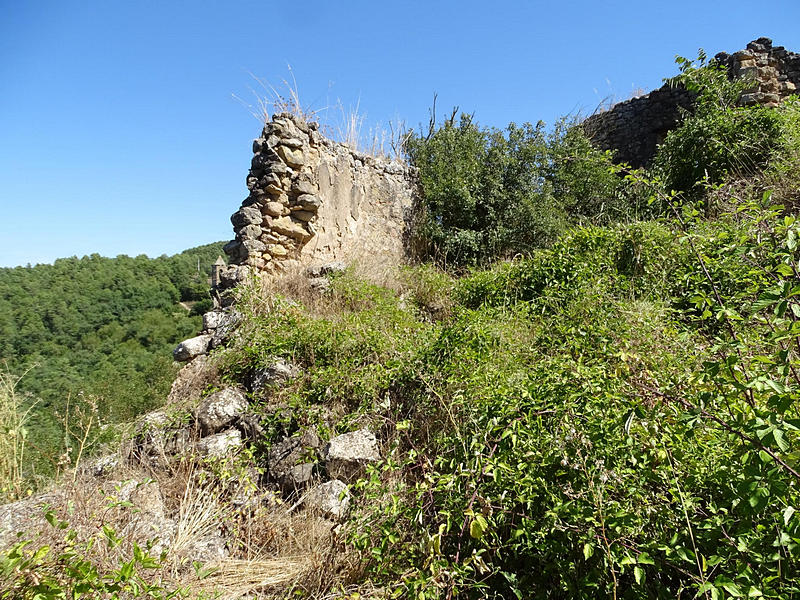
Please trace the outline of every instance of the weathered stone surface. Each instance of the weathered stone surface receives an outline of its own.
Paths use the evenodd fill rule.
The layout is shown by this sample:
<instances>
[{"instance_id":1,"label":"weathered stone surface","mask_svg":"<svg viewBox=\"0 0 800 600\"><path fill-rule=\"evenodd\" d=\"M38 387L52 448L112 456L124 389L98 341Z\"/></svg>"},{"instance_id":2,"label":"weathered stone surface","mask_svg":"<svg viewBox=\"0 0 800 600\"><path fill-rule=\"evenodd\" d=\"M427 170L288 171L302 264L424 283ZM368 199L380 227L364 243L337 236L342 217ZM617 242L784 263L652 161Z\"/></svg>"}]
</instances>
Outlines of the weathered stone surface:
<instances>
[{"instance_id":1,"label":"weathered stone surface","mask_svg":"<svg viewBox=\"0 0 800 600\"><path fill-rule=\"evenodd\" d=\"M289 217L281 217L274 220L272 226L272 230L280 234L301 242L305 242L311 239L312 235L303 225L293 220Z\"/></svg>"},{"instance_id":2,"label":"weathered stone surface","mask_svg":"<svg viewBox=\"0 0 800 600\"><path fill-rule=\"evenodd\" d=\"M336 261L332 262L310 266L306 270L307 275L313 278L329 276L343 273L347 267L345 263L340 261Z\"/></svg>"},{"instance_id":3,"label":"weathered stone surface","mask_svg":"<svg viewBox=\"0 0 800 600\"><path fill-rule=\"evenodd\" d=\"M267 460L267 467L269 478L285 487L292 488L310 480L313 470L313 461L316 460L321 443L318 437L313 431L307 430L301 435L286 438L275 444L269 450ZM311 472L307 472L310 467L294 468L305 464L311 464Z\"/></svg>"},{"instance_id":4,"label":"weathered stone surface","mask_svg":"<svg viewBox=\"0 0 800 600\"><path fill-rule=\"evenodd\" d=\"M347 486L344 482L337 480L333 480L328 482L321 484L311 489L304 498L306 506L312 510L318 511L327 517L336 520L343 518L346 514L349 507L350 499L350 493Z\"/></svg>"},{"instance_id":5,"label":"weathered stone surface","mask_svg":"<svg viewBox=\"0 0 800 600\"><path fill-rule=\"evenodd\" d=\"M209 385L215 382L217 374L216 368L209 364L209 359L207 355L197 357L182 367L172 384L166 404L170 406L178 404L185 406L194 406L199 400L203 391Z\"/></svg>"},{"instance_id":6,"label":"weathered stone surface","mask_svg":"<svg viewBox=\"0 0 800 600\"><path fill-rule=\"evenodd\" d=\"M292 149L283 145L277 147L277 154L291 167L300 167L304 165L305 161L302 149Z\"/></svg>"},{"instance_id":7,"label":"weathered stone surface","mask_svg":"<svg viewBox=\"0 0 800 600\"><path fill-rule=\"evenodd\" d=\"M16 533L28 530L41 525L45 522L43 510L45 506L51 506L63 500L63 492L59 490L33 496L29 498L0 506L0 549L16 540Z\"/></svg>"},{"instance_id":8,"label":"weathered stone surface","mask_svg":"<svg viewBox=\"0 0 800 600\"><path fill-rule=\"evenodd\" d=\"M262 220L262 216L259 210L251 206L244 207L232 215L231 220L232 223L237 230L251 224L260 224Z\"/></svg>"},{"instance_id":9,"label":"weathered stone surface","mask_svg":"<svg viewBox=\"0 0 800 600\"><path fill-rule=\"evenodd\" d=\"M240 323L242 319L242 314L238 311L229 309L221 319L210 340L209 347L214 349L224 344L229 340Z\"/></svg>"},{"instance_id":10,"label":"weathered stone surface","mask_svg":"<svg viewBox=\"0 0 800 600\"><path fill-rule=\"evenodd\" d=\"M208 350L211 339L210 335L204 334L183 341L173 350L173 356L176 361L182 362L190 360L200 355L205 354Z\"/></svg>"},{"instance_id":11,"label":"weathered stone surface","mask_svg":"<svg viewBox=\"0 0 800 600\"><path fill-rule=\"evenodd\" d=\"M117 454L112 454L99 457L88 462L81 467L81 471L91 475L94 477L106 477L118 467L121 461L121 457Z\"/></svg>"},{"instance_id":12,"label":"weathered stone surface","mask_svg":"<svg viewBox=\"0 0 800 600\"><path fill-rule=\"evenodd\" d=\"M323 450L323 457L329 477L342 480L346 482L352 482L363 474L366 464L380 460L380 453L375 435L367 429L361 429L332 438Z\"/></svg>"},{"instance_id":13,"label":"weathered stone surface","mask_svg":"<svg viewBox=\"0 0 800 600\"><path fill-rule=\"evenodd\" d=\"M206 456L217 458L222 458L230 456L236 453L242 445L242 437L240 432L234 428L229 430L206 437L198 441L196 446L199 453Z\"/></svg>"},{"instance_id":14,"label":"weathered stone surface","mask_svg":"<svg viewBox=\"0 0 800 600\"><path fill-rule=\"evenodd\" d=\"M321 200L316 196L305 194L298 198L298 201L301 207L305 210L316 213L319 209L321 205Z\"/></svg>"},{"instance_id":15,"label":"weathered stone surface","mask_svg":"<svg viewBox=\"0 0 800 600\"><path fill-rule=\"evenodd\" d=\"M217 433L235 423L238 419L248 408L248 402L243 392L236 388L229 387L210 395L203 399L197 408L195 416L203 436Z\"/></svg>"},{"instance_id":16,"label":"weathered stone surface","mask_svg":"<svg viewBox=\"0 0 800 600\"><path fill-rule=\"evenodd\" d=\"M276 217L284 216L289 214L289 210L286 206L279 202L271 201L265 204L264 210L267 214L271 216Z\"/></svg>"},{"instance_id":17,"label":"weathered stone surface","mask_svg":"<svg viewBox=\"0 0 800 600\"><path fill-rule=\"evenodd\" d=\"M176 422L163 410L148 412L136 422L136 432L133 438L125 450L128 460L149 466L165 464L170 457L183 452L188 448L191 436L187 428Z\"/></svg>"},{"instance_id":18,"label":"weathered stone surface","mask_svg":"<svg viewBox=\"0 0 800 600\"><path fill-rule=\"evenodd\" d=\"M237 239L243 240L256 239L260 237L262 233L262 229L260 226L251 224L244 227L240 229L237 233Z\"/></svg>"},{"instance_id":19,"label":"weathered stone surface","mask_svg":"<svg viewBox=\"0 0 800 600\"><path fill-rule=\"evenodd\" d=\"M217 328L223 320L225 316L225 312L218 310L208 312L203 315L203 330L213 330Z\"/></svg>"},{"instance_id":20,"label":"weathered stone surface","mask_svg":"<svg viewBox=\"0 0 800 600\"><path fill-rule=\"evenodd\" d=\"M240 243L227 245L226 250L232 264L251 266L254 272L277 274L290 272L300 265L346 258L375 266L394 265L407 255L406 239L417 196L417 185L407 167L398 162L389 162L356 152L346 146L323 138L314 127L291 115L275 116L265 125L263 134L254 145L255 155L248 181L251 192L235 218L235 232ZM250 241L284 246L285 250L250 245ZM244 209L257 209L264 217L260 223ZM229 301L227 297L220 297L219 304Z\"/></svg>"},{"instance_id":21,"label":"weathered stone surface","mask_svg":"<svg viewBox=\"0 0 800 600\"><path fill-rule=\"evenodd\" d=\"M303 210L293 211L292 215L294 218L304 222L308 222L312 220L316 215L317 213Z\"/></svg>"},{"instance_id":22,"label":"weathered stone surface","mask_svg":"<svg viewBox=\"0 0 800 600\"><path fill-rule=\"evenodd\" d=\"M269 244L267 247L267 251L274 257L284 257L288 255L289 251L283 246L279 244Z\"/></svg>"},{"instance_id":23,"label":"weathered stone surface","mask_svg":"<svg viewBox=\"0 0 800 600\"><path fill-rule=\"evenodd\" d=\"M255 370L249 380L249 387L252 393L257 396L268 389L274 389L299 376L301 372L297 366L283 359L277 359L267 367Z\"/></svg>"},{"instance_id":24,"label":"weathered stone surface","mask_svg":"<svg viewBox=\"0 0 800 600\"><path fill-rule=\"evenodd\" d=\"M317 193L318 189L314 184L309 181L305 180L297 180L292 186L291 190L294 194L303 195L312 195Z\"/></svg>"},{"instance_id":25,"label":"weathered stone surface","mask_svg":"<svg viewBox=\"0 0 800 600\"><path fill-rule=\"evenodd\" d=\"M323 294L328 291L331 287L331 281L326 277L310 277L309 280L309 285L312 289L318 293Z\"/></svg>"}]
</instances>

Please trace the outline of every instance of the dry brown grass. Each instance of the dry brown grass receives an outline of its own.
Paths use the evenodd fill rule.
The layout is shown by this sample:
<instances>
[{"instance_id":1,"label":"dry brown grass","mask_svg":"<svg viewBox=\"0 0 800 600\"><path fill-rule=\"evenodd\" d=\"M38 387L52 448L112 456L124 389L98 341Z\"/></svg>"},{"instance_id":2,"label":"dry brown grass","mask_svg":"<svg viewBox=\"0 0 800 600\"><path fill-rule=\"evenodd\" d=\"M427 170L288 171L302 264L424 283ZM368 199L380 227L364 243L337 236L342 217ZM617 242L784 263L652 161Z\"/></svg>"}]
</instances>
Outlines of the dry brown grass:
<instances>
[{"instance_id":1,"label":"dry brown grass","mask_svg":"<svg viewBox=\"0 0 800 600\"><path fill-rule=\"evenodd\" d=\"M9 502L24 496L28 488L23 471L25 463L25 457L27 433L25 427L29 415L35 403L24 409L22 399L17 392L16 387L21 377L15 377L4 369L0 369L0 502Z\"/></svg>"}]
</instances>

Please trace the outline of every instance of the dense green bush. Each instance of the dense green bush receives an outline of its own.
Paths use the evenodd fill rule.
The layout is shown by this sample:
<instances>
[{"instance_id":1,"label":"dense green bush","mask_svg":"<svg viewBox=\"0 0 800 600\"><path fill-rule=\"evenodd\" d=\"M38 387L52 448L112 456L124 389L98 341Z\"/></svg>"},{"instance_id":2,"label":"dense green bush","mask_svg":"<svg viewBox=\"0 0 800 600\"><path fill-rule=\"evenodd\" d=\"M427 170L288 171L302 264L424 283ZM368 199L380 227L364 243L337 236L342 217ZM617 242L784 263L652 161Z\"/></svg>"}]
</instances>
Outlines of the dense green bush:
<instances>
[{"instance_id":1,"label":"dense green bush","mask_svg":"<svg viewBox=\"0 0 800 600\"><path fill-rule=\"evenodd\" d=\"M571 223L606 223L652 216L646 195L612 167L611 154L594 149L581 128L563 119L548 133L543 123L518 125L511 123L505 131L479 127L470 116L462 115L457 125L453 117L426 136L412 134L407 143L409 159L419 170L424 196L425 214L417 232L423 255L441 265L457 267L484 263L550 246Z\"/></svg>"},{"instance_id":2,"label":"dense green bush","mask_svg":"<svg viewBox=\"0 0 800 600\"><path fill-rule=\"evenodd\" d=\"M426 215L418 233L423 245L423 253L443 265L460 265L473 264L547 245L553 242L564 227L566 215L543 180L540 166L546 151L545 135L542 125L510 125L505 132L479 127L469 115L462 115L459 122L449 118L437 131L431 131L427 137L412 135L406 144L411 162L418 168L424 192Z\"/></svg>"},{"instance_id":3,"label":"dense green bush","mask_svg":"<svg viewBox=\"0 0 800 600\"><path fill-rule=\"evenodd\" d=\"M700 196L707 186L720 183L727 179L753 176L768 167L795 157L800 147L800 103L792 101L775 108L756 106L741 107L736 105L740 95L749 85L747 81L729 80L724 66L706 62L702 54L698 64L683 58L677 58L682 73L672 80L697 94L694 112L685 115L681 125L668 133L654 160L654 170L662 177L667 188Z\"/></svg>"}]
</instances>

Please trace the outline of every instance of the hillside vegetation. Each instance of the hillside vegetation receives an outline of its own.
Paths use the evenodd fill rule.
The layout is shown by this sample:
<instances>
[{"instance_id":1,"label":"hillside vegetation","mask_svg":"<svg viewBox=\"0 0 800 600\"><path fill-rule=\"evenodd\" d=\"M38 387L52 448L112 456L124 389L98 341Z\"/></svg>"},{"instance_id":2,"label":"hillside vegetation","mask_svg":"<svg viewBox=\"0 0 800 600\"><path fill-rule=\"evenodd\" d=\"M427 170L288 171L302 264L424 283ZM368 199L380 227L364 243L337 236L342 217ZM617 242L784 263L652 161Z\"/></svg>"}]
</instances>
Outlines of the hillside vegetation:
<instances>
[{"instance_id":1,"label":"hillside vegetation","mask_svg":"<svg viewBox=\"0 0 800 600\"><path fill-rule=\"evenodd\" d=\"M175 373L170 353L176 343L198 330L203 307L208 308L208 268L221 252L221 242L186 250L174 256L151 259L145 256L107 258L97 255L59 259L52 264L0 269L0 362L12 380L24 375L15 386L17 394L36 402L28 416L29 456L36 459L35 470L29 467L28 472L51 473L68 446L75 444L65 437L64 422L70 410L87 411L96 408L98 418L106 423L125 422L163 402ZM178 302L198 303L194 311Z\"/></svg>"},{"instance_id":2,"label":"hillside vegetation","mask_svg":"<svg viewBox=\"0 0 800 600\"><path fill-rule=\"evenodd\" d=\"M204 566L171 548L158 555L157 534L147 548L127 544L104 520L102 533L50 515L49 520L67 541L49 546L27 539L0 557L0 579L7 587L5 598L72 598L70 590L112 598L150 597L379 598L632 598L800 598L800 225L794 211L800 196L800 103L792 100L777 108L736 108L737 89L715 66L682 61L680 82L699 91L699 109L667 137L651 169L636 172L591 147L579 128L563 124L548 134L541 126L511 125L504 131L481 128L471 117L451 118L409 138L408 157L419 168L427 209L415 236L425 260L377 283L357 277L355 268L333 277L326 293L292 280L264 286L258 279L238 288L237 310L245 316L231 341L212 355L220 385L246 388L259 434L242 452L216 461L183 455L160 475L182 522L232 534L229 558ZM269 467L271 449L291 436L312 432L322 440L364 428L377 434L381 456L351 488L350 511L337 523L321 522L302 510L303 494L263 490L254 510L247 507ZM277 358L298 368L279 385L254 393L253 377L274 367ZM173 419L190 421L183 406Z\"/></svg>"}]
</instances>

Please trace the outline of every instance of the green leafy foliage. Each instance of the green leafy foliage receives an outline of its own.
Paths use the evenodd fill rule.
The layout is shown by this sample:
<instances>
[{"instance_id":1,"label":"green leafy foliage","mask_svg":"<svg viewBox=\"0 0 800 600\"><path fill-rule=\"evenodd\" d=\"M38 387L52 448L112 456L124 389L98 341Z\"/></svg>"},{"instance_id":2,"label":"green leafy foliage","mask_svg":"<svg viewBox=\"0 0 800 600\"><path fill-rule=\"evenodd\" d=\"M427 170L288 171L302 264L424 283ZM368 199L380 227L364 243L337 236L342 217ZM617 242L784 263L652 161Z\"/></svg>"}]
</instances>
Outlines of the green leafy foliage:
<instances>
[{"instance_id":1,"label":"green leafy foliage","mask_svg":"<svg viewBox=\"0 0 800 600\"><path fill-rule=\"evenodd\" d=\"M511 123L504 131L479 127L470 115L462 115L457 124L454 115L436 130L431 129L426 136L412 133L405 146L410 160L418 169L424 194L425 214L417 233L423 255L442 266L459 267L484 263L518 254L528 254L538 248L550 246L570 223L602 223L651 216L645 195L611 170L611 154L594 149L580 128L563 119L548 133L543 123L518 125Z\"/></svg>"},{"instance_id":2,"label":"green leafy foliage","mask_svg":"<svg viewBox=\"0 0 800 600\"><path fill-rule=\"evenodd\" d=\"M358 551L365 577L399 597L556 598L795 597L798 593L800 542L798 453L798 310L792 308L800 292L797 222L765 200L740 207L739 213L714 222L704 221L702 212L666 196L662 201L678 210L674 220L576 228L548 249L453 280L426 267L406 272L401 295L346 277L336 280L326 308L272 300L268 312L249 316L250 328L226 355L228 377L236 378L279 355L303 365L305 374L271 401L299 408L280 434L315 426L323 436L368 425L380 434L386 458L354 486L354 508L346 528L349 544ZM263 299L245 299L241 307L264 306ZM432 303L449 307L437 314L423 308Z\"/></svg>"},{"instance_id":3,"label":"green leafy foliage","mask_svg":"<svg viewBox=\"0 0 800 600\"><path fill-rule=\"evenodd\" d=\"M111 600L119 600L131 598L149 598L163 600L186 596L185 590L169 589L145 576L148 571L158 570L161 566L161 559L150 554L149 549L132 543L132 557L120 556L114 568L104 568L93 556L92 548L99 543L112 549L120 545L121 539L111 527L105 525L97 536L87 541L78 541L75 530L71 530L69 522L60 520L53 511L47 510L44 517L55 530L63 531L63 540L56 546L35 544L32 540L22 540L0 554L0 598L4 600L57 600L85 598L107 598Z\"/></svg>"}]
</instances>

